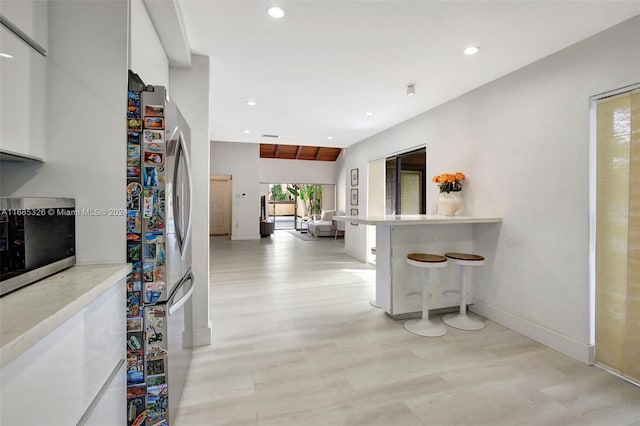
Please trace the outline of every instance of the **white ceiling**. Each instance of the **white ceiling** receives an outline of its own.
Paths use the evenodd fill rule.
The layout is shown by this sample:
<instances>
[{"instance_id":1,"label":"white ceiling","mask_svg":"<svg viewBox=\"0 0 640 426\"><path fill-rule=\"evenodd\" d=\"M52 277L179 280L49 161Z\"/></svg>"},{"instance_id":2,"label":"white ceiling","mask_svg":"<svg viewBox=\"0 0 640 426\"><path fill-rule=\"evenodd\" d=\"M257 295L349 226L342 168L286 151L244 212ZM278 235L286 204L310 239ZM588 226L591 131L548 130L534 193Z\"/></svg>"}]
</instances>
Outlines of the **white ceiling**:
<instances>
[{"instance_id":1,"label":"white ceiling","mask_svg":"<svg viewBox=\"0 0 640 426\"><path fill-rule=\"evenodd\" d=\"M192 52L211 56L211 138L218 141L257 142L346 147L640 13L640 1L287 1L229 1L179 0ZM287 14L277 21L266 14L266 7L272 3L282 6ZM461 50L470 45L480 46L481 52L474 56L465 56ZM408 83L416 83L416 96L407 97L404 89ZM260 134L279 134L280 140L262 139ZM252 107L245 105L249 98L258 104ZM371 117L364 116L368 110L376 113Z\"/></svg>"}]
</instances>

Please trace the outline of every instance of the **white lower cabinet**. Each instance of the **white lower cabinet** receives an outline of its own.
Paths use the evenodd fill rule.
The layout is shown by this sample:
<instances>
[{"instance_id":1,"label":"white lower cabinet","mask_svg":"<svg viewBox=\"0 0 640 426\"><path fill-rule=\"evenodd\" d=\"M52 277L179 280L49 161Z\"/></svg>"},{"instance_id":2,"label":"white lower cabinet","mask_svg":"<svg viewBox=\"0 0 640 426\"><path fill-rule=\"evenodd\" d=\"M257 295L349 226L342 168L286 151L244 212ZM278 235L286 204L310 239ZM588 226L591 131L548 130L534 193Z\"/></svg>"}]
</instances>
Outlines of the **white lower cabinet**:
<instances>
[{"instance_id":1,"label":"white lower cabinet","mask_svg":"<svg viewBox=\"0 0 640 426\"><path fill-rule=\"evenodd\" d=\"M86 426L120 426L124 424L126 419L126 364L122 362L119 369L113 373L115 373L112 380L91 411L87 413L87 416L82 424Z\"/></svg>"},{"instance_id":2,"label":"white lower cabinet","mask_svg":"<svg viewBox=\"0 0 640 426\"><path fill-rule=\"evenodd\" d=\"M0 424L13 426L28 425L75 425L82 420L88 424L115 425L124 423L126 408L126 377L122 360L125 353L126 329L125 285L123 279L114 286L15 359L3 367L0 374L1 389L0 408ZM114 370L119 367L118 373L114 374ZM100 392L106 386L106 392Z\"/></svg>"}]
</instances>

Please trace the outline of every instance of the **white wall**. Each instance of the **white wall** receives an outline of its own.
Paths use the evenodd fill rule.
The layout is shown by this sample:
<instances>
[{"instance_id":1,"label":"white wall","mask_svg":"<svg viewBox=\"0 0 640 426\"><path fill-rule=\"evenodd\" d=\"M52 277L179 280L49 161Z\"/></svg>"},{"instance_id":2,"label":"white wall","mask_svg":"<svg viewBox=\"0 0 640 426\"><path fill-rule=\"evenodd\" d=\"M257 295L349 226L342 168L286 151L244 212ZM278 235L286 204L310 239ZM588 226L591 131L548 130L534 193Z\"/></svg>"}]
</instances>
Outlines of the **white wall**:
<instances>
[{"instance_id":1,"label":"white wall","mask_svg":"<svg viewBox=\"0 0 640 426\"><path fill-rule=\"evenodd\" d=\"M211 341L211 323L209 317L209 169L210 148L209 127L210 114L209 109L210 79L209 56L191 55L191 69L170 68L170 96L179 107L191 130L191 165L193 189L192 210L192 266L195 278L195 289L193 295L193 342L195 346L209 345Z\"/></svg>"},{"instance_id":2,"label":"white wall","mask_svg":"<svg viewBox=\"0 0 640 426\"><path fill-rule=\"evenodd\" d=\"M271 183L310 183L335 184L337 168L336 162L328 161L294 160L259 158L259 176L260 182Z\"/></svg>"},{"instance_id":3,"label":"white wall","mask_svg":"<svg viewBox=\"0 0 640 426\"><path fill-rule=\"evenodd\" d=\"M130 56L129 65L130 69L139 75L146 84L158 85L169 87L169 62L152 21L142 0L130 0L131 15L130 40Z\"/></svg>"},{"instance_id":4,"label":"white wall","mask_svg":"<svg viewBox=\"0 0 640 426\"><path fill-rule=\"evenodd\" d=\"M342 174L355 166L365 171L367 161L401 149L427 142L427 170L429 176L444 172L464 171L468 177L463 193L464 201L462 215L496 215L504 217L501 226L477 226L475 251L488 257L489 263L476 274L476 311L580 360L588 362L592 351L589 329L589 156L589 96L635 83L640 80L640 18L636 17L414 118L349 148ZM428 205L435 203L438 188L433 184L428 187ZM347 252L365 250L364 246L347 246ZM366 192L361 189L361 205L367 205L362 198Z\"/></svg>"},{"instance_id":5,"label":"white wall","mask_svg":"<svg viewBox=\"0 0 640 426\"><path fill-rule=\"evenodd\" d=\"M2 195L19 197L36 196L75 197L78 209L125 209L125 177L126 151L124 141L127 81L127 20L128 6L126 0L84 2L70 1L48 1L49 29L47 67L47 162L43 164L21 163L2 163L0 174L2 185ZM78 216L76 222L77 262L83 264L125 262L125 215Z\"/></svg>"},{"instance_id":6,"label":"white wall","mask_svg":"<svg viewBox=\"0 0 640 426\"><path fill-rule=\"evenodd\" d=\"M259 220L260 216L259 195L259 145L250 143L235 143L211 141L210 174L224 174L232 176L232 240L259 239Z\"/></svg>"}]
</instances>

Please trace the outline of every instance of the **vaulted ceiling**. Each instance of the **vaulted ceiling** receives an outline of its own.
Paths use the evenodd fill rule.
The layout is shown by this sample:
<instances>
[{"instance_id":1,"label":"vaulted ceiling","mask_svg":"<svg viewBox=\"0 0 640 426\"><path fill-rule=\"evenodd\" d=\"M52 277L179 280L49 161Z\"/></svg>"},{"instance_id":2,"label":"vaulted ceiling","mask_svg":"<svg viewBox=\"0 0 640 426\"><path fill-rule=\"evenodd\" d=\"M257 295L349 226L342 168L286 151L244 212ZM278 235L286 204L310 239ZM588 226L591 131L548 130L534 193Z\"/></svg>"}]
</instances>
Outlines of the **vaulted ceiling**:
<instances>
[{"instance_id":1,"label":"vaulted ceiling","mask_svg":"<svg viewBox=\"0 0 640 426\"><path fill-rule=\"evenodd\" d=\"M273 158L284 159L303 160L326 161L336 161L342 150L341 148L311 146L293 145L265 144L260 144L260 158Z\"/></svg>"},{"instance_id":2,"label":"vaulted ceiling","mask_svg":"<svg viewBox=\"0 0 640 426\"><path fill-rule=\"evenodd\" d=\"M211 56L211 135L213 140L257 143L270 142L261 135L278 135L278 145L297 145L346 147L630 18L640 13L640 1L431 1L427 0L359 1L276 1L286 12L282 19L270 18L265 11L271 1L173 0L178 2L184 18L186 35L192 52ZM462 53L466 46L480 46L480 52L470 57ZM415 84L416 96L406 97L406 84ZM246 105L251 99L256 105Z\"/></svg>"}]
</instances>

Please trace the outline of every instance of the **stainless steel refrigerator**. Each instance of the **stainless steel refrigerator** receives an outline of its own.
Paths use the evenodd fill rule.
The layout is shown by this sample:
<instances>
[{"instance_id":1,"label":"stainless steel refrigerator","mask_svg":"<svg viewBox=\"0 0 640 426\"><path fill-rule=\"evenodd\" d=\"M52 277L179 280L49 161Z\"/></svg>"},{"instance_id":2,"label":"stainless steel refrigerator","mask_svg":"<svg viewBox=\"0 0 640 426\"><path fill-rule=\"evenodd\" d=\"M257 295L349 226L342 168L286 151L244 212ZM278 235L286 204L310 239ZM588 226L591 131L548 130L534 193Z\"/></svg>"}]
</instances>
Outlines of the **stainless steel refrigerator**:
<instances>
[{"instance_id":1,"label":"stainless steel refrigerator","mask_svg":"<svg viewBox=\"0 0 640 426\"><path fill-rule=\"evenodd\" d=\"M127 257L134 267L127 281L127 356L128 364L127 425L167 425L173 422L191 360L191 343L187 337L192 326L191 297L195 280L191 268L191 215L190 128L176 105L168 99L166 89L160 86L145 86L135 74L130 73L127 118Z\"/></svg>"}]
</instances>

